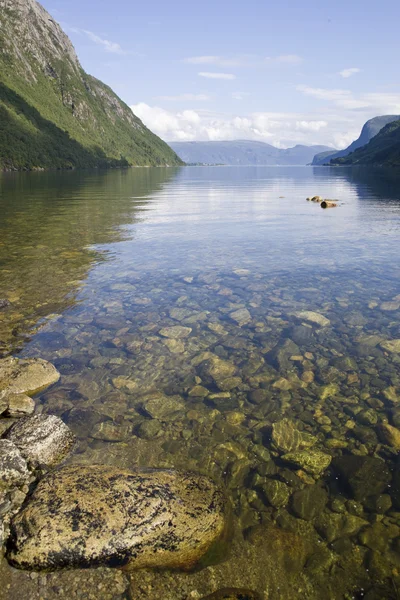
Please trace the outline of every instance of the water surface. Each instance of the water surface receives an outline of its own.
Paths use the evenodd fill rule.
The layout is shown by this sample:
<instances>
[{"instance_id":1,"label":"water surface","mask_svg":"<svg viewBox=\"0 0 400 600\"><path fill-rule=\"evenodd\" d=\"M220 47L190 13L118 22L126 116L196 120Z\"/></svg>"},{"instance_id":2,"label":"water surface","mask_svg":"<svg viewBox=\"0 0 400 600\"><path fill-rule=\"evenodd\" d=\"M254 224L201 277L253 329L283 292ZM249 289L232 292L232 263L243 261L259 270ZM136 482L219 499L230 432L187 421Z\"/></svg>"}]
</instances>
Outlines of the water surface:
<instances>
[{"instance_id":1,"label":"water surface","mask_svg":"<svg viewBox=\"0 0 400 600\"><path fill-rule=\"evenodd\" d=\"M205 594L228 585L252 588L273 598L396 598L400 580L400 479L397 456L400 446L381 429L385 423L400 427L400 353L388 351L384 342L400 338L400 179L393 172L322 168L223 168L133 169L124 171L4 175L0 181L0 298L8 298L12 306L0 312L0 352L42 357L53 362L62 374L59 384L38 398L38 410L62 416L79 438L78 448L71 461L110 463L123 467L158 466L189 469L206 473L225 486L233 507L234 527L230 556L215 568L213 584L208 569L190 576L174 575L173 596L162 574L147 574L152 593L136 591L136 598L187 598L193 589ZM271 433L285 417L297 430L314 436L313 449L333 459L328 469L317 471L290 458ZM338 208L325 210L305 199L316 194L338 200ZM187 327L179 339L164 336L166 327ZM344 457L358 457L356 468L346 472ZM318 323L304 313L309 310L329 320Z\"/></svg>"}]
</instances>

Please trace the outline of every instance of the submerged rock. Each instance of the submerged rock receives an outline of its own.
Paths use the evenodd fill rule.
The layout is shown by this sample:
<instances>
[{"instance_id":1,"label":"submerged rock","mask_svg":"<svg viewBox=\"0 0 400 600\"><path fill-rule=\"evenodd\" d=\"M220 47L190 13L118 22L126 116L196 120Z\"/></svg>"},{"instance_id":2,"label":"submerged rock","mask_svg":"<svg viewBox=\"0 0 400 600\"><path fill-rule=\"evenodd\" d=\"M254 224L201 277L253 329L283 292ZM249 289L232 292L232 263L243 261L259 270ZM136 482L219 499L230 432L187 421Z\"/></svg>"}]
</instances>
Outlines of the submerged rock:
<instances>
[{"instance_id":1,"label":"submerged rock","mask_svg":"<svg viewBox=\"0 0 400 600\"><path fill-rule=\"evenodd\" d=\"M229 314L230 318L240 326L242 326L250 322L251 320L251 315L249 311L245 308L241 308Z\"/></svg>"},{"instance_id":2,"label":"submerged rock","mask_svg":"<svg viewBox=\"0 0 400 600\"><path fill-rule=\"evenodd\" d=\"M315 519L324 509L328 500L328 494L324 489L316 485L309 485L303 489L295 492L292 497L291 502L293 512L299 517L307 521Z\"/></svg>"},{"instance_id":3,"label":"submerged rock","mask_svg":"<svg viewBox=\"0 0 400 600\"><path fill-rule=\"evenodd\" d=\"M400 430L388 424L382 423L378 429L379 435L383 442L394 448L396 451L400 450Z\"/></svg>"},{"instance_id":4,"label":"submerged rock","mask_svg":"<svg viewBox=\"0 0 400 600\"><path fill-rule=\"evenodd\" d=\"M388 340L380 343L381 348L391 353L396 353L396 354L400 353L400 339L395 339L393 340Z\"/></svg>"},{"instance_id":5,"label":"submerged rock","mask_svg":"<svg viewBox=\"0 0 400 600\"><path fill-rule=\"evenodd\" d=\"M9 560L16 567L36 570L69 567L84 567L102 564L119 565L128 563L132 568L153 567L190 568L202 557L223 532L225 500L220 490L206 477L179 472L159 470L129 472L108 466L96 465L92 466L69 466L48 475L41 481L23 510L14 518L8 553Z\"/></svg>"},{"instance_id":6,"label":"submerged rock","mask_svg":"<svg viewBox=\"0 0 400 600\"><path fill-rule=\"evenodd\" d=\"M312 311L299 311L294 313L297 318L310 323L321 326L321 327L325 327L330 325L330 320L319 313Z\"/></svg>"},{"instance_id":7,"label":"submerged rock","mask_svg":"<svg viewBox=\"0 0 400 600\"><path fill-rule=\"evenodd\" d=\"M338 481L342 484L346 491L350 492L355 500L363 502L370 496L379 495L385 491L391 480L391 474L386 464L378 458L366 456L346 456L335 458L332 465L339 476Z\"/></svg>"},{"instance_id":8,"label":"submerged rock","mask_svg":"<svg viewBox=\"0 0 400 600\"><path fill-rule=\"evenodd\" d=\"M170 326L172 327L167 327L160 330L160 335L167 338L174 339L183 339L189 336L192 331L192 329L188 327L180 326Z\"/></svg>"},{"instance_id":9,"label":"submerged rock","mask_svg":"<svg viewBox=\"0 0 400 600\"><path fill-rule=\"evenodd\" d=\"M59 380L60 374L54 366L45 360L39 359L19 359L12 357L8 357L0 360L0 397L9 394L23 394L32 395L42 391Z\"/></svg>"},{"instance_id":10,"label":"submerged rock","mask_svg":"<svg viewBox=\"0 0 400 600\"><path fill-rule=\"evenodd\" d=\"M300 450L311 447L316 443L317 439L310 434L298 430L290 419L285 418L273 424L272 429L272 440L278 449L284 452L290 452Z\"/></svg>"},{"instance_id":11,"label":"submerged rock","mask_svg":"<svg viewBox=\"0 0 400 600\"><path fill-rule=\"evenodd\" d=\"M185 406L181 400L172 396L167 396L161 393L156 392L154 393L150 393L140 398L141 405L144 412L153 419L157 419L161 421L165 420L169 420L175 417L176 414L184 410Z\"/></svg>"},{"instance_id":12,"label":"submerged rock","mask_svg":"<svg viewBox=\"0 0 400 600\"><path fill-rule=\"evenodd\" d=\"M30 397L25 394L11 394L6 396L5 400L7 404L7 407L5 411L5 415L9 417L19 417L33 414L35 407L35 403Z\"/></svg>"},{"instance_id":13,"label":"submerged rock","mask_svg":"<svg viewBox=\"0 0 400 600\"><path fill-rule=\"evenodd\" d=\"M327 469L331 462L332 458L331 456L319 450L311 449L301 451L288 453L282 456L282 459L303 469L308 473L314 476L318 476Z\"/></svg>"},{"instance_id":14,"label":"submerged rock","mask_svg":"<svg viewBox=\"0 0 400 600\"><path fill-rule=\"evenodd\" d=\"M71 431L59 417L43 415L36 415L29 417L25 417L16 422L6 434L6 438L15 444L19 449L21 453L28 462L34 466L42 466L51 467L60 463L70 452L75 442L75 437Z\"/></svg>"}]
</instances>

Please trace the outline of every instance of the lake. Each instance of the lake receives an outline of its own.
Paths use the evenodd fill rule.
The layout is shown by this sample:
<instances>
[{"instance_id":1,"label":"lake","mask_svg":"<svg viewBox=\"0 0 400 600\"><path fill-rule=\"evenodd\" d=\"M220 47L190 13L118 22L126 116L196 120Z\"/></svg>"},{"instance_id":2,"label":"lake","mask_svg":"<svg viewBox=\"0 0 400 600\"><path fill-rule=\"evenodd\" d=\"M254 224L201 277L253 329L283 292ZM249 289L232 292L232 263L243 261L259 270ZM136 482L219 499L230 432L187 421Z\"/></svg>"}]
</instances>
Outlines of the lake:
<instances>
[{"instance_id":1,"label":"lake","mask_svg":"<svg viewBox=\"0 0 400 600\"><path fill-rule=\"evenodd\" d=\"M195 600L221 587L250 588L269 598L366 598L372 600L397 598L400 564L400 401L400 343L389 343L400 338L400 176L393 171L337 168L188 167L85 172L5 174L0 177L0 297L10 300L10 306L0 311L0 356L40 357L51 361L62 374L59 383L37 398L37 411L61 416L79 438L71 463L108 463L125 468L144 467L178 468L204 473L225 487L232 506L231 534L206 567L191 574L146 572L126 575L133 599ZM66 591L87 578L85 573L48 574L40 584L2 563L0 573L10 585L7 598L20 598L21 580L30 597L52 598L51 586L61 580ZM338 207L325 210L305 198L316 195L337 200ZM97 572L103 590L112 590L115 583L107 568Z\"/></svg>"}]
</instances>

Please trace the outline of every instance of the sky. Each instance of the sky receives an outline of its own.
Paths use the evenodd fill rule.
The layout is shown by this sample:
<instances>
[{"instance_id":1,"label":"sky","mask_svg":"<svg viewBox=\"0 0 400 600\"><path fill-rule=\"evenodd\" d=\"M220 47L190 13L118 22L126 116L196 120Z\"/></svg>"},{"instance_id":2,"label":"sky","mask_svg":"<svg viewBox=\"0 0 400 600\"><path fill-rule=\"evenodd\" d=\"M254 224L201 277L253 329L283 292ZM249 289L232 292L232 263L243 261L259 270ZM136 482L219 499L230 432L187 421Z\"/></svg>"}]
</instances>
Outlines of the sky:
<instances>
[{"instance_id":1,"label":"sky","mask_svg":"<svg viewBox=\"0 0 400 600\"><path fill-rule=\"evenodd\" d=\"M167 141L254 139L283 148L299 144L320 144L343 149L358 136L365 121L377 115L400 114L400 38L398 31L400 4L397 0L337 0L330 2L311 0L239 0L202 0L196 3L185 0L140 0L41 0L44 6L61 25L74 44L83 68L109 85L155 133Z\"/></svg>"}]
</instances>

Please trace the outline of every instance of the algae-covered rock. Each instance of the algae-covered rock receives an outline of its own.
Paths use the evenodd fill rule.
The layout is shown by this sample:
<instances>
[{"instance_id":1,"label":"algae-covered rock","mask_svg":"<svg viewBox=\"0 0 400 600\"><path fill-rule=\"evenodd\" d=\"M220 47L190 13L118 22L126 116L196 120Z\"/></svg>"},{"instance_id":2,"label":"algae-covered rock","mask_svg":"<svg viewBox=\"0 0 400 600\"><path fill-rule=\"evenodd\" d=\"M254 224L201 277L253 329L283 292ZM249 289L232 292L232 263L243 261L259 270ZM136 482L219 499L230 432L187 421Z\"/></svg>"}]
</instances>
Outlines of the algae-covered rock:
<instances>
[{"instance_id":1,"label":"algae-covered rock","mask_svg":"<svg viewBox=\"0 0 400 600\"><path fill-rule=\"evenodd\" d=\"M278 449L284 452L290 452L300 450L311 447L316 443L317 439L310 434L298 430L295 425L290 419L285 418L274 423L272 427L272 440Z\"/></svg>"},{"instance_id":2,"label":"algae-covered rock","mask_svg":"<svg viewBox=\"0 0 400 600\"><path fill-rule=\"evenodd\" d=\"M18 448L13 442L5 439L0 439L0 489L23 484L29 478L29 473L26 462Z\"/></svg>"},{"instance_id":3,"label":"algae-covered rock","mask_svg":"<svg viewBox=\"0 0 400 600\"><path fill-rule=\"evenodd\" d=\"M25 394L11 394L6 396L7 408L5 412L6 416L13 417L19 417L33 414L35 407L35 403L30 397Z\"/></svg>"},{"instance_id":4,"label":"algae-covered rock","mask_svg":"<svg viewBox=\"0 0 400 600\"><path fill-rule=\"evenodd\" d=\"M155 470L130 472L107 466L72 466L50 473L41 481L28 502L12 523L12 535L8 550L8 558L15 567L38 570L90 566L101 564L118 565L129 563L132 568L159 567L190 568L200 559L223 532L225 523L224 514L225 502L222 492L206 477L174 471Z\"/></svg>"},{"instance_id":5,"label":"algae-covered rock","mask_svg":"<svg viewBox=\"0 0 400 600\"><path fill-rule=\"evenodd\" d=\"M396 450L400 450L400 430L386 423L382 423L378 430L379 435L382 441L392 447Z\"/></svg>"},{"instance_id":6,"label":"algae-covered rock","mask_svg":"<svg viewBox=\"0 0 400 600\"><path fill-rule=\"evenodd\" d=\"M314 476L319 476L327 469L331 462L332 458L331 456L319 450L311 449L301 451L288 453L283 455L282 459L303 469L307 472Z\"/></svg>"},{"instance_id":7,"label":"algae-covered rock","mask_svg":"<svg viewBox=\"0 0 400 600\"><path fill-rule=\"evenodd\" d=\"M16 422L6 434L6 438L14 443L19 449L21 453L28 462L34 466L42 466L51 467L56 465L62 461L70 452L75 442L75 437L71 431L60 418L53 415L49 416L45 415L33 415L35 416L25 417Z\"/></svg>"},{"instance_id":8,"label":"algae-covered rock","mask_svg":"<svg viewBox=\"0 0 400 600\"><path fill-rule=\"evenodd\" d=\"M322 512L314 524L318 532L329 542L331 542L341 537L358 533L361 529L369 524L366 520L354 515L344 514L340 514L329 512Z\"/></svg>"},{"instance_id":9,"label":"algae-covered rock","mask_svg":"<svg viewBox=\"0 0 400 600\"><path fill-rule=\"evenodd\" d=\"M60 374L54 366L45 360L39 359L20 359L12 357L8 357L0 360L0 397L9 394L23 394L32 395L42 391L59 380Z\"/></svg>"}]
</instances>

